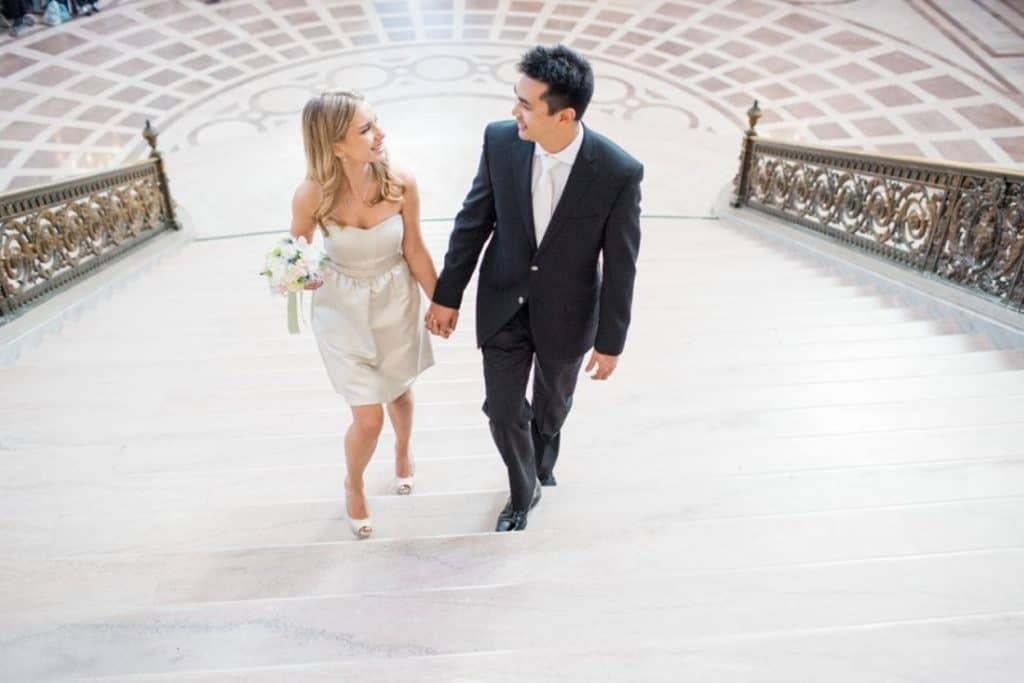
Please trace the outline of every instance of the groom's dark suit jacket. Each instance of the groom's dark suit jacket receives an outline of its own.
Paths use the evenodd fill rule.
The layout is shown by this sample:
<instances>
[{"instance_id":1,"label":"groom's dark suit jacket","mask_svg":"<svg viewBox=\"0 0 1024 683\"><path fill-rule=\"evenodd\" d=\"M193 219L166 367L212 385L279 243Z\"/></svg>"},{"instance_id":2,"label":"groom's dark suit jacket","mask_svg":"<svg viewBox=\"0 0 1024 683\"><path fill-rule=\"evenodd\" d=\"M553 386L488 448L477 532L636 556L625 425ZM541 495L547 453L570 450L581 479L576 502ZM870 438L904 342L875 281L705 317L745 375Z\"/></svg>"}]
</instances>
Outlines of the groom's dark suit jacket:
<instances>
[{"instance_id":1,"label":"groom's dark suit jacket","mask_svg":"<svg viewBox=\"0 0 1024 683\"><path fill-rule=\"evenodd\" d=\"M531 189L534 143L520 140L515 121L492 123L486 129L478 172L455 222L444 264L432 301L451 308L461 308L463 292L472 275L481 250L490 237L480 270L477 301L477 344L482 346L527 303L534 347L539 355L555 359L571 359L583 355L592 347L603 354L620 355L624 346L629 322L640 237L639 206L643 166L611 141L587 128L578 155L540 245L536 244Z\"/></svg>"}]
</instances>

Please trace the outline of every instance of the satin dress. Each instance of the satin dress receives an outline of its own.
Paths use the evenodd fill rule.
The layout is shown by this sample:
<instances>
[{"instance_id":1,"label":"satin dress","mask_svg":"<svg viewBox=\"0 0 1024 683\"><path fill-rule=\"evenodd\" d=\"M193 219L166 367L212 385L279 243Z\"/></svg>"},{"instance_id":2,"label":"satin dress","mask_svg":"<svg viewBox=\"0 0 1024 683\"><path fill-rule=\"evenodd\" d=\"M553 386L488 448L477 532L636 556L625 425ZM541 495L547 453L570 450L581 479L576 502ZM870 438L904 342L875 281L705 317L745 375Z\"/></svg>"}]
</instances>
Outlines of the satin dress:
<instances>
[{"instance_id":1,"label":"satin dress","mask_svg":"<svg viewBox=\"0 0 1024 683\"><path fill-rule=\"evenodd\" d=\"M327 373L334 388L351 405L381 404L394 400L407 391L422 372L434 364L431 342L422 320L421 291L402 254L404 223L400 213L366 229L344 227L329 219L324 223L328 233L324 240L324 250L327 256L322 272L324 285L313 292L311 324Z\"/></svg>"}]
</instances>

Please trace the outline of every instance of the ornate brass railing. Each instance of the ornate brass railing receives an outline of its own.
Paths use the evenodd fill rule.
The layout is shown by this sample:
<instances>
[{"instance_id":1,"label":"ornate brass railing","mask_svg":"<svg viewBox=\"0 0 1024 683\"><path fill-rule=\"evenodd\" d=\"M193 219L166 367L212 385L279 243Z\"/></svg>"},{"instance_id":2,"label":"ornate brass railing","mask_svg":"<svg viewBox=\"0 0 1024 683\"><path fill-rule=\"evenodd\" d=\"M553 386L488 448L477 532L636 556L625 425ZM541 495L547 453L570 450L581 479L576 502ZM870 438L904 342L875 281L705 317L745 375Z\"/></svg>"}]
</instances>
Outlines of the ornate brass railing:
<instances>
[{"instance_id":1,"label":"ornate brass railing","mask_svg":"<svg viewBox=\"0 0 1024 683\"><path fill-rule=\"evenodd\" d=\"M1017 311L1024 311L1024 174L1000 169L932 162L920 159L879 156L795 144L759 138L755 126L761 114L756 101L747 113L750 125L745 135L739 172L734 180L736 207L747 206L801 225L848 244L956 284Z\"/></svg>"},{"instance_id":2,"label":"ornate brass railing","mask_svg":"<svg viewBox=\"0 0 1024 683\"><path fill-rule=\"evenodd\" d=\"M0 195L0 324L6 322L19 311L163 231L180 227L176 219L161 156L156 147L157 134L147 121L143 135L152 149L148 160L90 175Z\"/></svg>"}]
</instances>

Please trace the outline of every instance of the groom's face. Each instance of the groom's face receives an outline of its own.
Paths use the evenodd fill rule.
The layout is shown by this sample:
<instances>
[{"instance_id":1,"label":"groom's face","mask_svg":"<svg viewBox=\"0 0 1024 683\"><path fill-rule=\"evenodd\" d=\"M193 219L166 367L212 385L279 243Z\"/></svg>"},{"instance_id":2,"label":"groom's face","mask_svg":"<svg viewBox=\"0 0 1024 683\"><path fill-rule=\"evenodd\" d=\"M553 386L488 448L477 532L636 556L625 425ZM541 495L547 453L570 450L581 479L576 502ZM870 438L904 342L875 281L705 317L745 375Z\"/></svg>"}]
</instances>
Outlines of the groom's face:
<instances>
[{"instance_id":1,"label":"groom's face","mask_svg":"<svg viewBox=\"0 0 1024 683\"><path fill-rule=\"evenodd\" d=\"M549 111L549 104L542 98L549 86L545 83L523 75L514 86L516 101L512 114L518 123L518 133L521 139L538 142L550 139L562 125L570 125L575 115L573 109L564 109L553 114Z\"/></svg>"}]
</instances>

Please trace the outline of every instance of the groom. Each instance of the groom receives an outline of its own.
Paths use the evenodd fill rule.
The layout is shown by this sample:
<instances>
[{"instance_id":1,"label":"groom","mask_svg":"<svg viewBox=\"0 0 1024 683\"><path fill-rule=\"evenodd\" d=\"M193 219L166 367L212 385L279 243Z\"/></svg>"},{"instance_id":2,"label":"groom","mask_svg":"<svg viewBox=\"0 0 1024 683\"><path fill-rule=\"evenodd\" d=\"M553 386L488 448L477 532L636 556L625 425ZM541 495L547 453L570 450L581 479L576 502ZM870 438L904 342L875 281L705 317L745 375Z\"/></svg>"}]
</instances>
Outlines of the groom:
<instances>
[{"instance_id":1,"label":"groom","mask_svg":"<svg viewBox=\"0 0 1024 683\"><path fill-rule=\"evenodd\" d=\"M627 337L640 236L639 207L643 166L612 142L580 124L595 87L589 62L572 50L560 45L530 49L517 65L521 75L514 87L513 121L493 123L486 128L478 171L451 233L448 251L425 321L430 332L447 338L456 326L463 293L475 269L481 250L488 244L480 270L477 300L477 342L482 351L486 392L484 407L495 443L507 467L511 496L497 520L496 531L524 530L528 513L541 497L540 484L554 487L561 429L570 409L577 379L586 352L593 347L586 369L596 380L605 380L613 373ZM531 366L534 373L531 402L525 400Z\"/></svg>"}]
</instances>

